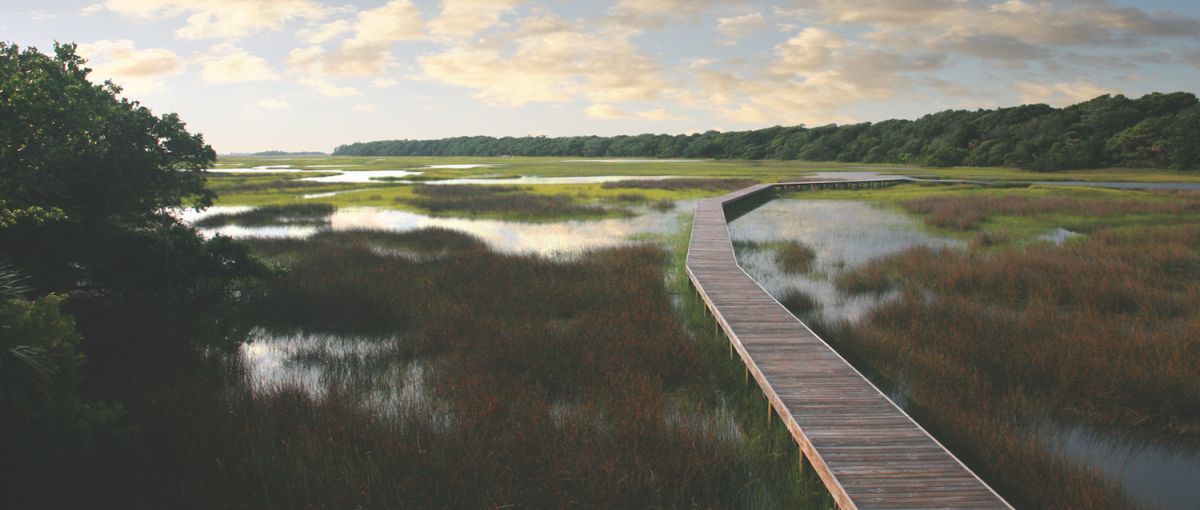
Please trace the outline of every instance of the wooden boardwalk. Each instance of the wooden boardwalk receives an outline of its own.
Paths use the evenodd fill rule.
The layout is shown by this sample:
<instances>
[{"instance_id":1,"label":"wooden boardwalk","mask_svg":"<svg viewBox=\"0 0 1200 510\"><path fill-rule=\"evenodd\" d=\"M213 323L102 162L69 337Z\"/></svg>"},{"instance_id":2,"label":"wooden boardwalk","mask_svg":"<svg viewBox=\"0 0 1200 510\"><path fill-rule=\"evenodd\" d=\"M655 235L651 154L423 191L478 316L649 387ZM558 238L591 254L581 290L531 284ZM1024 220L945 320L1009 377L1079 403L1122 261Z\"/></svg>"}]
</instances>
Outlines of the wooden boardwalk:
<instances>
[{"instance_id":1,"label":"wooden boardwalk","mask_svg":"<svg viewBox=\"0 0 1200 510\"><path fill-rule=\"evenodd\" d=\"M689 278L768 399L774 411L783 421L840 508L1012 508L979 478L742 270L735 258L725 214L725 205L767 192L772 188L875 187L892 184L900 180L867 180L772 184L759 184L723 196L702 201L697 206L686 265Z\"/></svg>"}]
</instances>

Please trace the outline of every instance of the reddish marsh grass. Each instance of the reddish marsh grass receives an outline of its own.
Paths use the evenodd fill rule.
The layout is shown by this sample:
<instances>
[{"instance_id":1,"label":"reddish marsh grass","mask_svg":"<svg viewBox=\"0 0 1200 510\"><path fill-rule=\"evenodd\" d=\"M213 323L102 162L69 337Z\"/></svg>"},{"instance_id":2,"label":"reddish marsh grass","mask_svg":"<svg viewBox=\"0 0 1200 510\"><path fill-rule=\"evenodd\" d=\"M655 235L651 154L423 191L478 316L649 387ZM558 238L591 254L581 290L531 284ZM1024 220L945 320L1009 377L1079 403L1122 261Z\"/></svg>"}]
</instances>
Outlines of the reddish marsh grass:
<instances>
[{"instance_id":1,"label":"reddish marsh grass","mask_svg":"<svg viewBox=\"0 0 1200 510\"><path fill-rule=\"evenodd\" d=\"M1176 194L1172 196L1190 200L1155 201L1124 199L1084 199L1069 197L988 196L977 195L959 196L931 196L905 201L902 205L908 212L923 215L926 224L935 227L957 230L973 230L990 217L1000 215L1023 216L1055 213L1094 217L1106 217L1139 214L1173 214L1200 213L1200 195Z\"/></svg>"},{"instance_id":2,"label":"reddish marsh grass","mask_svg":"<svg viewBox=\"0 0 1200 510\"><path fill-rule=\"evenodd\" d=\"M838 344L888 382L905 388L915 415L1019 506L1086 508L1123 505L1113 486L1093 473L1073 467L1038 441L1034 424L1045 418L1089 422L1103 428L1173 439L1194 446L1200 436L1200 297L1200 226L1190 225L1129 230L1106 229L1064 246L1035 245L992 252L916 248L869 264L836 278L840 288L854 293L899 289L903 295L871 312L863 322L837 333ZM1092 211L1140 207L1120 205L1087 207Z\"/></svg>"},{"instance_id":3,"label":"reddish marsh grass","mask_svg":"<svg viewBox=\"0 0 1200 510\"><path fill-rule=\"evenodd\" d=\"M664 251L647 246L591 252L570 260L496 254L469 236L443 230L425 230L402 234L359 232L321 234L308 241L259 241L255 250L289 262L291 272L257 290L249 314L273 327L379 335L379 341L396 343L387 355L428 364L423 383L430 393L423 402L393 415L369 410L352 388L332 383L319 397L289 386L262 390L223 376L239 367L180 348L182 358L136 356L138 345L152 346L171 330L150 328L129 338L127 320L87 318L85 322L107 321L120 352L94 357L99 367L120 373L118 389L104 393L127 401L140 432L123 465L105 476L117 493L101 499L123 507L350 508L546 508L743 507L755 478L738 430L710 425L719 418L712 400L718 392L703 355L674 315L663 277ZM382 255L379 246L401 246L439 255L420 259ZM170 366L141 366L146 359L171 359Z\"/></svg>"}]
</instances>

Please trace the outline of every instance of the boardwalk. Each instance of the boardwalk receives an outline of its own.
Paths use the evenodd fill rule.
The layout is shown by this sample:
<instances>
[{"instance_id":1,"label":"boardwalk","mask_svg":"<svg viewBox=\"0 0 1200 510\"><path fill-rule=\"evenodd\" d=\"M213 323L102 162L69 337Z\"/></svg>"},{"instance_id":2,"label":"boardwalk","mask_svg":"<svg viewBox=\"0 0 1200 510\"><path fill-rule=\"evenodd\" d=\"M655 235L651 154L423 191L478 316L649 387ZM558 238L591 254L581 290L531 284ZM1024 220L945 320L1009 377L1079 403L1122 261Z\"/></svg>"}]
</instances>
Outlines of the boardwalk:
<instances>
[{"instance_id":1,"label":"boardwalk","mask_svg":"<svg viewBox=\"0 0 1200 510\"><path fill-rule=\"evenodd\" d=\"M687 270L691 280L752 375L766 395L775 413L784 421L802 451L841 508L1012 508L813 332L778 303L738 266L726 222L725 205L766 192L772 187L847 187L887 185L897 181L872 180L868 181L761 184L702 202L697 206L687 260Z\"/></svg>"}]
</instances>

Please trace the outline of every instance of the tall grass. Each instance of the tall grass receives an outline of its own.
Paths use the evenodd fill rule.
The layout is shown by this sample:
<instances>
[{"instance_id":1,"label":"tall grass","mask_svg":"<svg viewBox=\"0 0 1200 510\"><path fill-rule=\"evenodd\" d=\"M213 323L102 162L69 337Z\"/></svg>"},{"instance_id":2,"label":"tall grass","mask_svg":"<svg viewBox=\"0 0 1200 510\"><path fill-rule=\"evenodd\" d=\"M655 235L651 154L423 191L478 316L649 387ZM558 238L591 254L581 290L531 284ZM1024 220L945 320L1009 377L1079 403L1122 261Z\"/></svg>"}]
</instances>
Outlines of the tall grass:
<instances>
[{"instance_id":1,"label":"tall grass","mask_svg":"<svg viewBox=\"0 0 1200 510\"><path fill-rule=\"evenodd\" d=\"M1024 216L1055 213L1093 217L1109 217L1138 214L1175 214L1200 213L1200 195L1179 193L1171 195L1177 200L1161 201L1107 198L1103 199L1084 199L1072 197L1037 197L1013 195L1001 196L974 195L930 196L903 201L902 206L907 212L923 215L925 224L936 227L957 230L973 230L990 217L999 215Z\"/></svg>"},{"instance_id":2,"label":"tall grass","mask_svg":"<svg viewBox=\"0 0 1200 510\"><path fill-rule=\"evenodd\" d=\"M413 190L417 198L396 199L436 213L464 213L474 215L490 214L533 219L546 219L568 217L601 217L613 214L610 210L600 206L576 203L570 195L541 195L526 192L524 188L516 186L444 185L416 185Z\"/></svg>"},{"instance_id":3,"label":"tall grass","mask_svg":"<svg viewBox=\"0 0 1200 510\"><path fill-rule=\"evenodd\" d=\"M311 203L308 204L272 205L257 207L247 211L235 213L219 213L206 216L193 223L196 227L213 227L227 225L260 226L286 224L295 225L324 225L328 224L335 208L329 204Z\"/></svg>"},{"instance_id":4,"label":"tall grass","mask_svg":"<svg viewBox=\"0 0 1200 510\"><path fill-rule=\"evenodd\" d=\"M733 418L742 400L722 398L724 387L745 388L736 369L714 376L709 362L729 363L722 346L692 337L676 315L663 276L666 253L655 247L639 246L598 251L569 260L498 254L466 235L436 229L402 234L374 232L323 233L307 241L258 241L254 250L288 264L291 272L253 292L247 313L266 327L371 336L389 360L325 359L320 363L351 363L354 370L377 370L374 381L397 388L413 381L388 375L389 362L423 362L419 384L429 392L419 403L386 413L364 403L363 390L334 378L319 395L288 384L264 388L244 381L243 368L229 355L184 349L178 342L164 342L166 315L157 313L145 321L128 321L129 311L103 310L81 315L89 336L98 338L94 369L109 374L95 392L127 400L140 431L121 465L101 476L113 490L92 500L123 507L268 507L487 508L796 507L807 495L783 466L795 465L795 449L784 430L760 439L765 423L748 428ZM394 256L382 247L432 254L425 257ZM753 414L765 422L763 400L756 397Z\"/></svg>"},{"instance_id":5,"label":"tall grass","mask_svg":"<svg viewBox=\"0 0 1200 510\"><path fill-rule=\"evenodd\" d=\"M1200 438L1200 314L1200 226L1185 225L1153 228L1099 230L1083 240L1058 246L1034 245L992 252L916 248L873 262L836 278L837 285L848 292L872 292L898 288L902 297L879 306L860 324L846 327L830 336L890 385L904 388L916 416L1019 506L1074 508L1125 505L1112 484L1088 469L1075 466L1053 451L1039 427L1049 422L1086 422L1117 433L1162 438L1196 447ZM1090 205L1082 209L1074 202L1058 201L1068 209L1096 211L1128 210L1129 205Z\"/></svg>"}]
</instances>

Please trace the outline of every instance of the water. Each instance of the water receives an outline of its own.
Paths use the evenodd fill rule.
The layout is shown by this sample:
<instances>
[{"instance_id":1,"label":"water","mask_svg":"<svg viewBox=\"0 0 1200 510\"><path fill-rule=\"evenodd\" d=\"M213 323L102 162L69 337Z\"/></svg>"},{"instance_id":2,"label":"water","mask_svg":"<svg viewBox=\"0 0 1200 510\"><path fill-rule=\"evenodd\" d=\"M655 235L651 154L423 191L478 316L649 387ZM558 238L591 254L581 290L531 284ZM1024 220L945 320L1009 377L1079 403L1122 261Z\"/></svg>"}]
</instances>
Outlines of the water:
<instances>
[{"instance_id":1,"label":"water","mask_svg":"<svg viewBox=\"0 0 1200 510\"><path fill-rule=\"evenodd\" d=\"M418 417L437 420L445 419L435 412L427 379L433 369L429 363L405 358L401 353L401 339L394 337L346 336L308 332L278 333L256 327L249 334L245 343L239 346L238 356L246 369L251 387L258 390L267 390L287 386L294 387L316 397L324 396L336 388L339 398L352 398L369 409L384 415Z\"/></svg>"},{"instance_id":2,"label":"water","mask_svg":"<svg viewBox=\"0 0 1200 510\"><path fill-rule=\"evenodd\" d=\"M936 236L922 231L917 221L905 215L862 202L818 200L776 199L730 222L730 234L735 243L746 242L798 241L812 248L816 253L812 272L800 275L783 273L774 262L774 250L738 250L737 257L744 270L777 299L790 289L798 288L819 301L818 314L825 321L858 320L873 306L890 296L867 295L848 295L835 288L831 280L837 273L857 267L871 260L903 251L916 246L945 247L963 246L962 241Z\"/></svg>"},{"instance_id":3,"label":"water","mask_svg":"<svg viewBox=\"0 0 1200 510\"><path fill-rule=\"evenodd\" d=\"M585 250L609 247L625 244L632 239L674 233L680 226L680 214L691 215L696 202L679 202L674 208L664 211L644 209L635 217L569 221L549 223L531 223L499 220L450 217L436 217L423 214L382 208L339 208L331 215L327 226L279 225L248 227L233 225L199 229L204 236L223 235L236 238L258 237L271 238L302 238L311 236L324 229L340 230L369 229L403 232L429 227L442 227L469 233L481 238L493 249L507 253L550 255L576 254ZM212 214L243 212L251 207L213 207L200 213L185 211L179 214L185 221L192 222Z\"/></svg>"},{"instance_id":4,"label":"water","mask_svg":"<svg viewBox=\"0 0 1200 510\"><path fill-rule=\"evenodd\" d=\"M800 288L821 303L817 312L822 320L856 320L890 296L846 296L832 286L831 278L839 272L859 266L871 260L902 251L914 246L951 247L962 246L962 242L921 232L917 221L902 214L859 202L787 199L776 199L730 222L731 237L736 241L764 242L795 240L812 247L817 253L813 271L803 275L786 274L776 267L771 249L738 250L737 256L742 267L777 299L790 288ZM1073 461L1093 466L1116 482L1131 499L1150 508L1191 509L1200 501L1200 452L1195 447L1127 437L1077 424L1044 424L1036 428L1047 447L1060 452ZM1039 239L1061 245L1081 234L1060 228L1044 233ZM888 396L902 406L907 402L903 382Z\"/></svg>"},{"instance_id":5,"label":"water","mask_svg":"<svg viewBox=\"0 0 1200 510\"><path fill-rule=\"evenodd\" d=\"M1194 448L1181 447L1163 442L1129 438L1121 438L1110 432L1099 431L1082 425L1068 426L1058 425L1045 434L1048 443L1066 454L1068 458L1093 466L1117 482L1123 491L1134 500L1151 508L1174 509L1193 509L1200 500L1200 451Z\"/></svg>"},{"instance_id":6,"label":"water","mask_svg":"<svg viewBox=\"0 0 1200 510\"><path fill-rule=\"evenodd\" d=\"M337 174L317 177L306 177L299 180L326 183L367 183L383 179L392 179L420 175L424 172L418 171L396 169L398 170L361 170L342 172Z\"/></svg>"}]
</instances>

